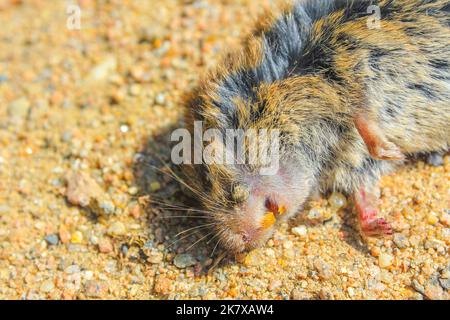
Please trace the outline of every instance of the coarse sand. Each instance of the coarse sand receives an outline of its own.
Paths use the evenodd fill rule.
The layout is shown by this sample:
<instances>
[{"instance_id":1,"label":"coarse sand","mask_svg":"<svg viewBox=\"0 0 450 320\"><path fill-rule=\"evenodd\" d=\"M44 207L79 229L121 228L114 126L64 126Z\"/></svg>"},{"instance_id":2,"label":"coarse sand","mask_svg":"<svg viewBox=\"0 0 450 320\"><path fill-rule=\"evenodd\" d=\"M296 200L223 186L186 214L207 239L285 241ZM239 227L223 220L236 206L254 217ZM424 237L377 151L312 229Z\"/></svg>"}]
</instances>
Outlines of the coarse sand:
<instances>
[{"instance_id":1,"label":"coarse sand","mask_svg":"<svg viewBox=\"0 0 450 320\"><path fill-rule=\"evenodd\" d=\"M161 161L168 161L168 133L181 126L181 98L197 81L201 73L216 62L222 52L234 45L269 1L161 1L106 1L80 0L80 30L75 22L77 11L67 7L68 1L7 0L0 3L0 140L0 299L211 299L215 298L292 299L450 299L450 245L450 157L446 156L442 165L432 166L420 159L381 180L380 211L394 227L393 238L361 240L350 205L336 211L326 197L311 204L302 215L281 226L265 246L248 254L219 260L220 250L210 257L215 245L202 239L201 228L183 232L205 222L189 218L188 201Z\"/></svg>"}]
</instances>

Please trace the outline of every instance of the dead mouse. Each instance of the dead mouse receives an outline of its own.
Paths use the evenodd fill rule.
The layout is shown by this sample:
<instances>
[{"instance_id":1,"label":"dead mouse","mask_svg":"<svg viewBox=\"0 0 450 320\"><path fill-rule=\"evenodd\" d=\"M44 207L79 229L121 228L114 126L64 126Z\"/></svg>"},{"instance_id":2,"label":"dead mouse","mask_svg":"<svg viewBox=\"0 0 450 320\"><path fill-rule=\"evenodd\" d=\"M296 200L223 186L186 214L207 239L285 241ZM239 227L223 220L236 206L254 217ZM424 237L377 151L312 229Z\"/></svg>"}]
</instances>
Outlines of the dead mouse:
<instances>
[{"instance_id":1,"label":"dead mouse","mask_svg":"<svg viewBox=\"0 0 450 320\"><path fill-rule=\"evenodd\" d=\"M232 252L239 252L263 245L279 222L295 215L314 192L340 191L353 196L361 231L366 236L380 236L392 234L392 229L384 219L377 217L376 198L373 191L380 177L404 162L405 157L420 153L447 152L450 140L450 0L349 1L339 0L307 0L292 2L262 16L239 48L226 55L192 92L187 102L185 121L189 130L193 133L195 121L201 121L204 130L213 128L223 133L229 129L279 130L279 167L273 175L261 175L257 165L229 163L202 163L183 166L191 185L212 221L220 246Z\"/></svg>"}]
</instances>

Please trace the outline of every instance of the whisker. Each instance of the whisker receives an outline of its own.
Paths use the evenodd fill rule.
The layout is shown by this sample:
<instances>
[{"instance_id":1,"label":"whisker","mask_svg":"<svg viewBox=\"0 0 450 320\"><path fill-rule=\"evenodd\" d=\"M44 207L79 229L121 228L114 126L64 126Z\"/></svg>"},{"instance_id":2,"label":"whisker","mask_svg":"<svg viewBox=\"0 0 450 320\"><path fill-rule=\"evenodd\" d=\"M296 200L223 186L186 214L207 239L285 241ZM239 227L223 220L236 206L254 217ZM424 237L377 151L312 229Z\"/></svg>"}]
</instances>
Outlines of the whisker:
<instances>
[{"instance_id":1,"label":"whisker","mask_svg":"<svg viewBox=\"0 0 450 320\"><path fill-rule=\"evenodd\" d=\"M193 244L186 249L185 251L189 251L191 249L197 244L204 239L213 233L215 232L213 231L211 231L211 232L207 234L198 240Z\"/></svg>"},{"instance_id":2,"label":"whisker","mask_svg":"<svg viewBox=\"0 0 450 320\"><path fill-rule=\"evenodd\" d=\"M170 173L165 172L159 168L155 167L154 165L146 164L147 165L153 169L157 170L167 175L171 178L178 182L179 182L186 186L193 192L197 194L200 198L202 200L206 203L212 208L216 210L220 210L221 208L209 198L209 195L202 191L189 186L178 176L173 177ZM152 194L152 198L154 198L158 200L167 200L153 195ZM194 209L189 207L184 206L179 206L188 209ZM151 200L148 201L152 202L156 202L157 201ZM169 203L164 203L167 204Z\"/></svg>"},{"instance_id":3,"label":"whisker","mask_svg":"<svg viewBox=\"0 0 450 320\"><path fill-rule=\"evenodd\" d=\"M227 253L225 250L215 261L214 263L208 271L208 273L212 272L225 257L227 254Z\"/></svg>"},{"instance_id":4,"label":"whisker","mask_svg":"<svg viewBox=\"0 0 450 320\"><path fill-rule=\"evenodd\" d=\"M196 233L198 230L198 229L196 230L192 230L194 231L174 241L168 245L168 248L172 247L174 245L180 241L189 237ZM207 226L203 226L203 228L209 227ZM200 229L202 228L198 228Z\"/></svg>"},{"instance_id":5,"label":"whisker","mask_svg":"<svg viewBox=\"0 0 450 320\"><path fill-rule=\"evenodd\" d=\"M163 206L165 206L165 209L170 209L184 211L188 211L205 213L209 214L213 213L211 211L198 209L186 207L183 207L168 203L160 202L152 200L149 200L149 202L155 204Z\"/></svg>"},{"instance_id":6,"label":"whisker","mask_svg":"<svg viewBox=\"0 0 450 320\"><path fill-rule=\"evenodd\" d=\"M211 253L210 257L213 257L215 252L215 251L219 245L220 241L221 243L221 238L220 240L219 238L216 244L213 249L212 253Z\"/></svg>"},{"instance_id":7,"label":"whisker","mask_svg":"<svg viewBox=\"0 0 450 320\"><path fill-rule=\"evenodd\" d=\"M189 185L171 169L168 165L164 163L164 167L171 172L168 173L157 167L151 164L144 161L141 162L141 163L158 171L162 173L167 175L176 181L180 183L190 190L198 196L204 201L214 206L214 203L211 199L207 198L209 196L200 190L196 189Z\"/></svg>"},{"instance_id":8,"label":"whisker","mask_svg":"<svg viewBox=\"0 0 450 320\"><path fill-rule=\"evenodd\" d=\"M211 226L216 224L218 223L207 223L209 224L205 224L198 226L192 227L180 232L173 237L178 237L178 236L187 232L201 228L208 227L206 226Z\"/></svg>"},{"instance_id":9,"label":"whisker","mask_svg":"<svg viewBox=\"0 0 450 320\"><path fill-rule=\"evenodd\" d=\"M220 235L220 232L217 233L217 234L212 237L212 238L207 241L207 245L208 244L214 239Z\"/></svg>"},{"instance_id":10,"label":"whisker","mask_svg":"<svg viewBox=\"0 0 450 320\"><path fill-rule=\"evenodd\" d=\"M201 219L213 219L212 217L202 216L195 216L186 215L182 216L162 216L157 218L164 219L169 219L174 218L172 219L179 218L184 218Z\"/></svg>"}]
</instances>

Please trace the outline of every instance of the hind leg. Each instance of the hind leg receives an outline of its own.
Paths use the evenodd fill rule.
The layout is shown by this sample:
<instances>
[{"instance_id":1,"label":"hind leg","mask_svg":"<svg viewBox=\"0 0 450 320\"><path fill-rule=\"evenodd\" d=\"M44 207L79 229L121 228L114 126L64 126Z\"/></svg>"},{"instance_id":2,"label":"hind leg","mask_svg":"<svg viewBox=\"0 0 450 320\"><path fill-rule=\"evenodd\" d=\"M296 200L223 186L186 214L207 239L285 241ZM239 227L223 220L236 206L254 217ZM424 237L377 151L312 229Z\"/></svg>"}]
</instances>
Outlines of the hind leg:
<instances>
[{"instance_id":1,"label":"hind leg","mask_svg":"<svg viewBox=\"0 0 450 320\"><path fill-rule=\"evenodd\" d=\"M360 226L361 231L364 236L379 237L390 235L393 233L392 229L388 222L383 218L378 217L378 212L376 208L377 201L377 197L373 191L369 192L366 188L360 188L354 195L355 208L357 212L358 221Z\"/></svg>"}]
</instances>

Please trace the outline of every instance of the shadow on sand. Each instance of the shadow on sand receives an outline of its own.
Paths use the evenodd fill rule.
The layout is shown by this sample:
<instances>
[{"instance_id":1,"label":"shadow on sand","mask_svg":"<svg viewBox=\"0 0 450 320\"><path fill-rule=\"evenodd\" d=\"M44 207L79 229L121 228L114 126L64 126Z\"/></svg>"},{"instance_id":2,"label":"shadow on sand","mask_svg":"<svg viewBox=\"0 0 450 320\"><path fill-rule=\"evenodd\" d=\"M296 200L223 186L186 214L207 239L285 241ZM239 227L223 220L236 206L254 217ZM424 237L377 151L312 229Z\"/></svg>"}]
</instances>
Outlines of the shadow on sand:
<instances>
[{"instance_id":1,"label":"shadow on sand","mask_svg":"<svg viewBox=\"0 0 450 320\"><path fill-rule=\"evenodd\" d=\"M196 262L194 267L195 273L199 275L207 271L212 270L219 264L223 264L231 261L224 254L218 243L218 239L215 232L210 228L211 221L206 215L199 211L201 207L190 190L181 183L180 179L189 186L189 182L178 166L174 165L170 158L172 145L170 136L174 129L178 128L179 124L175 123L161 132L157 135L147 137L141 149L135 156L133 167L134 177L139 190L140 202L145 204L149 234L150 238L155 245L163 245L165 254L180 255L187 253L190 257L184 255L185 261L181 260L181 264L186 263L190 265L194 263L193 257Z\"/></svg>"}]
</instances>

